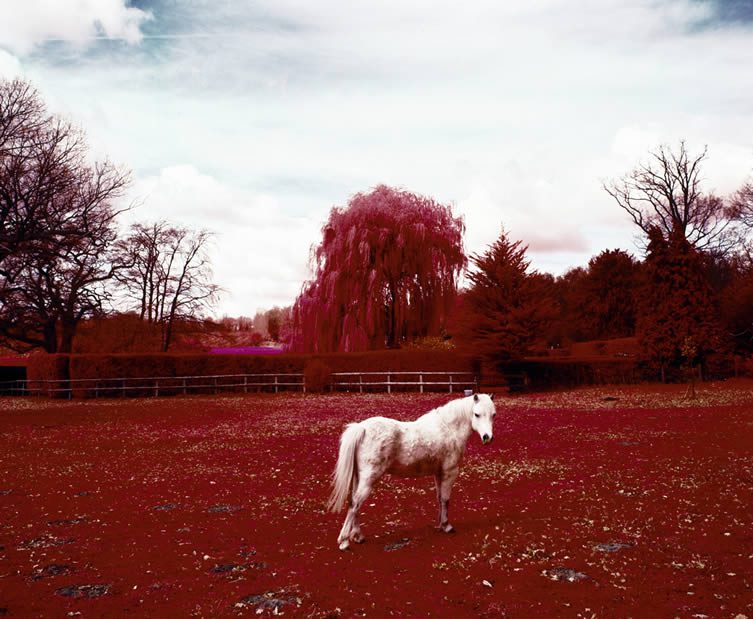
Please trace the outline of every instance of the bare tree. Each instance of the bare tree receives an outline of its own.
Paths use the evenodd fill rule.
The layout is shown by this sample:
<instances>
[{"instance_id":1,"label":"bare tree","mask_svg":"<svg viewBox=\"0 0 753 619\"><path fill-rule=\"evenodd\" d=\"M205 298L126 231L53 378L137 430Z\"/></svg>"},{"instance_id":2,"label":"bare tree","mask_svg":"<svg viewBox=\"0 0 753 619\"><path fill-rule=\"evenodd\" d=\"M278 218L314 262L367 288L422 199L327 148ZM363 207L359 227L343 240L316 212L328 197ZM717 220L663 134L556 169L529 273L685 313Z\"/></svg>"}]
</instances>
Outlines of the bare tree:
<instances>
[{"instance_id":1,"label":"bare tree","mask_svg":"<svg viewBox=\"0 0 753 619\"><path fill-rule=\"evenodd\" d=\"M0 85L0 157L21 149L24 143L35 140L40 134L44 126L46 120L44 107L32 86L28 83L21 80L1 80Z\"/></svg>"},{"instance_id":2,"label":"bare tree","mask_svg":"<svg viewBox=\"0 0 753 619\"><path fill-rule=\"evenodd\" d=\"M60 197L70 193L70 189L75 183L75 173L83 162L86 150L83 134L69 123L49 115L37 93L28 83L16 80L11 82L0 80L0 273L5 279L5 283L11 283L20 263L14 257L36 246L42 245L59 232L59 225L65 223L58 210Z\"/></svg>"},{"instance_id":3,"label":"bare tree","mask_svg":"<svg viewBox=\"0 0 753 619\"><path fill-rule=\"evenodd\" d=\"M40 346L49 352L71 352L77 327L83 318L103 312L105 302L111 297L108 284L120 266L110 261L108 251L116 236L113 210L83 212L81 222L89 231L75 241L69 238L50 251L39 252L31 259L25 261L17 279L18 284L7 297L7 305L0 321L0 331L15 342L31 346Z\"/></svg>"},{"instance_id":4,"label":"bare tree","mask_svg":"<svg viewBox=\"0 0 753 619\"><path fill-rule=\"evenodd\" d=\"M685 142L681 141L677 152L664 145L651 152L647 163L640 164L631 172L620 179L602 186L629 215L635 224L648 236L650 230L657 227L667 239L680 232L695 248L703 250L727 250L730 241L725 233L729 222L728 213L723 201L715 195L702 193L701 167L707 155L706 147L700 154L692 155L687 148Z\"/></svg>"},{"instance_id":5,"label":"bare tree","mask_svg":"<svg viewBox=\"0 0 753 619\"><path fill-rule=\"evenodd\" d=\"M731 215L745 227L753 233L753 181L749 181L732 196L731 205Z\"/></svg>"},{"instance_id":6,"label":"bare tree","mask_svg":"<svg viewBox=\"0 0 753 619\"><path fill-rule=\"evenodd\" d=\"M28 83L0 81L0 334L15 347L43 347L50 352L70 352L79 320L100 310L108 295L105 284L119 267L109 262L109 250L115 239L115 221L120 211L114 205L129 183L129 174L107 161L90 165L83 133L67 121L48 115L36 92Z\"/></svg>"},{"instance_id":7,"label":"bare tree","mask_svg":"<svg viewBox=\"0 0 753 619\"><path fill-rule=\"evenodd\" d=\"M171 345L177 320L193 320L201 316L204 310L212 306L220 291L219 287L212 283L211 265L206 251L212 234L205 230L196 231L170 226L165 220L151 224L133 224L128 236L119 243L120 252L128 266L117 275L128 301L146 322L160 324L162 328L162 350L167 351Z\"/></svg>"},{"instance_id":8,"label":"bare tree","mask_svg":"<svg viewBox=\"0 0 753 619\"><path fill-rule=\"evenodd\" d=\"M161 221L149 225L140 223L133 224L127 236L117 242L117 250L126 266L117 276L129 307L136 310L140 319L150 323L157 323L160 319L160 309L163 304L160 297L163 287L162 253L164 249L168 227L167 222Z\"/></svg>"},{"instance_id":9,"label":"bare tree","mask_svg":"<svg viewBox=\"0 0 753 619\"><path fill-rule=\"evenodd\" d=\"M203 309L212 305L219 293L220 288L211 282L211 266L206 251L211 234L207 230L191 231L180 228L174 228L169 236L168 254L168 264L162 298L167 302L162 314L163 332L163 350L167 351L172 341L176 319L192 319L200 315Z\"/></svg>"}]
</instances>

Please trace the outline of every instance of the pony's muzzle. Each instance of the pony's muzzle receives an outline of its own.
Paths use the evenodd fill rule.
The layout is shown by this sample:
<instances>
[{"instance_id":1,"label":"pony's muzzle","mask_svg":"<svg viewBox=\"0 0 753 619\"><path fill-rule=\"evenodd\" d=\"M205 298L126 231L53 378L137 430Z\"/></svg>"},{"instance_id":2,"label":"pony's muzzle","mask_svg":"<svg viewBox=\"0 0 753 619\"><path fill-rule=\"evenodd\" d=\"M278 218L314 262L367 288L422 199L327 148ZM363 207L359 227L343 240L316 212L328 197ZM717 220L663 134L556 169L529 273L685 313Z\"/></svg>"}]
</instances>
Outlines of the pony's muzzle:
<instances>
[{"instance_id":1,"label":"pony's muzzle","mask_svg":"<svg viewBox=\"0 0 753 619\"><path fill-rule=\"evenodd\" d=\"M482 436L482 440L483 444L487 444L493 441L493 437L487 434L485 434Z\"/></svg>"}]
</instances>

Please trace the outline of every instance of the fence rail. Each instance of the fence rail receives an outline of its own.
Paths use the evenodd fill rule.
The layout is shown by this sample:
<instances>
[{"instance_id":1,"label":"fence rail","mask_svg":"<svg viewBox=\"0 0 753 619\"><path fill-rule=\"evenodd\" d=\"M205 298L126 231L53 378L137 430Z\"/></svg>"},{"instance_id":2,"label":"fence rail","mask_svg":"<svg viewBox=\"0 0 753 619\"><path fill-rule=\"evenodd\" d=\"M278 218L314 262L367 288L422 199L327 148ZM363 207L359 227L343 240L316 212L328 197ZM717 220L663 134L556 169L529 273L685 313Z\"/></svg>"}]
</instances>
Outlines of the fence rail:
<instances>
[{"instance_id":1,"label":"fence rail","mask_svg":"<svg viewBox=\"0 0 753 619\"><path fill-rule=\"evenodd\" d=\"M25 396L42 396L64 398L134 397L154 397L203 393L233 392L237 393L264 392L277 393L282 390L307 391L304 373L259 373L253 374L142 377L134 378L89 378L62 380L17 380L0 382L0 395ZM385 391L423 391L441 387L448 389L449 393L470 388L477 388L478 380L474 374L466 372L401 372L384 371L380 372L332 372L328 386L330 391Z\"/></svg>"},{"instance_id":2,"label":"fence rail","mask_svg":"<svg viewBox=\"0 0 753 619\"><path fill-rule=\"evenodd\" d=\"M361 394L367 387L385 386L387 392L391 393L393 389L400 390L408 390L412 387L417 387L422 394L426 388L438 386L446 386L450 394L457 390L479 387L477 377L471 372L443 372L429 371L397 372L383 371L381 372L341 372L332 374L331 388L342 390L358 390ZM373 377L386 377L386 380L380 381L373 380ZM412 380L399 380L404 377ZM446 376L445 380L438 379Z\"/></svg>"}]
</instances>

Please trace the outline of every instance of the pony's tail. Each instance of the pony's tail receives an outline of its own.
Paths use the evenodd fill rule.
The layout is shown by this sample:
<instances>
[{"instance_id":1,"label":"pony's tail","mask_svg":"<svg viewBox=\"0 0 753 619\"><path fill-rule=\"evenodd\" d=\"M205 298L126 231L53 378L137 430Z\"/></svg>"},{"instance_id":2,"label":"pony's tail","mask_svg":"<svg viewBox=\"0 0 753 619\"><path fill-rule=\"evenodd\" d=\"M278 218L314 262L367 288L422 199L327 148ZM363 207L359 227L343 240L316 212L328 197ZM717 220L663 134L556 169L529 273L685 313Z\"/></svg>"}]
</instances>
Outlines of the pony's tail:
<instances>
[{"instance_id":1,"label":"pony's tail","mask_svg":"<svg viewBox=\"0 0 753 619\"><path fill-rule=\"evenodd\" d=\"M358 469L356 457L357 451L365 432L364 428L360 424L352 423L347 426L340 439L339 455L333 475L333 489L327 506L330 511L338 512L342 509L350 497L352 490L358 479Z\"/></svg>"}]
</instances>

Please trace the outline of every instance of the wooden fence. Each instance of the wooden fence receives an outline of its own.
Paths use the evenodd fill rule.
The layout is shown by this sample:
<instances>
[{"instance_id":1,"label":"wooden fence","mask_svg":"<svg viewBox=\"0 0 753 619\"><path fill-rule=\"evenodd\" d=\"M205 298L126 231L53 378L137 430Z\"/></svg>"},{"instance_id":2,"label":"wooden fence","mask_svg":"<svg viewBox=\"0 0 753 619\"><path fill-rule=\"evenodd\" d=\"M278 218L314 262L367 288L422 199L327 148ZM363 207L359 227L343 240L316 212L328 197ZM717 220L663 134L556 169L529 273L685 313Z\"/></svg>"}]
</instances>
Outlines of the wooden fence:
<instances>
[{"instance_id":1,"label":"wooden fence","mask_svg":"<svg viewBox=\"0 0 753 619\"><path fill-rule=\"evenodd\" d=\"M61 380L21 380L0 382L0 395L35 396L66 398L136 397L157 397L171 395L234 393L297 391L306 392L304 373L265 373L197 376L118 378L92 378ZM360 393L367 391L415 391L436 390L442 387L450 392L477 388L478 382L474 374L461 372L388 372L352 372L332 373L328 387L330 391L356 391Z\"/></svg>"}]
</instances>

